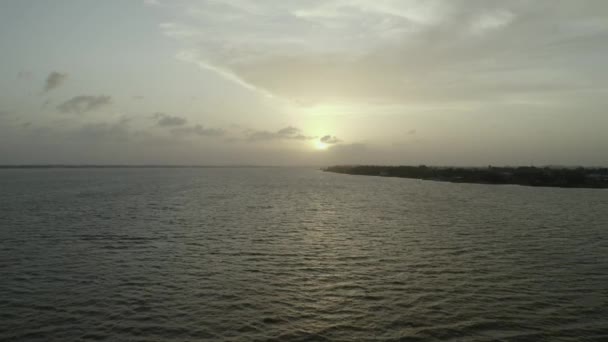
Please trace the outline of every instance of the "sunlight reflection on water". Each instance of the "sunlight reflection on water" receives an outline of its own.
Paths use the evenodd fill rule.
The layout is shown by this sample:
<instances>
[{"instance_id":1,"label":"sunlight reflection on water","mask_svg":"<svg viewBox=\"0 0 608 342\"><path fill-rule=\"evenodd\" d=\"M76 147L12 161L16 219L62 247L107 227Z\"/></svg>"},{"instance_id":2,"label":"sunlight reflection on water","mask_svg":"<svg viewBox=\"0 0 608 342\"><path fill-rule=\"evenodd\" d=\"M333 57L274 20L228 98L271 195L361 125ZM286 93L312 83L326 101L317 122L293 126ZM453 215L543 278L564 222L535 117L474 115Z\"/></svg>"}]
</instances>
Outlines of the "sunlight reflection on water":
<instances>
[{"instance_id":1,"label":"sunlight reflection on water","mask_svg":"<svg viewBox=\"0 0 608 342\"><path fill-rule=\"evenodd\" d=\"M608 336L608 244L604 236L608 221L608 191L596 190L537 188L439 183L414 180L329 174L310 169L117 169L95 170L0 170L0 270L0 340L190 340L291 340L459 340L602 340Z\"/></svg>"}]
</instances>

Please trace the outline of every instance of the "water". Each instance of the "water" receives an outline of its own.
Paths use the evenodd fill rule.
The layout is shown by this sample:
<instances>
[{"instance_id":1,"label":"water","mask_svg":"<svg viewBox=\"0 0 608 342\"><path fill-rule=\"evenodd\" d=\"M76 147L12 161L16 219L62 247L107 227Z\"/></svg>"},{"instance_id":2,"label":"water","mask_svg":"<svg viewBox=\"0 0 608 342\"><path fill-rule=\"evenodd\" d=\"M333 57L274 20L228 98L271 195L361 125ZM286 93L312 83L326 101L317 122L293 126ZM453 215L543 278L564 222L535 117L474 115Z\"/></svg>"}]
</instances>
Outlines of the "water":
<instances>
[{"instance_id":1,"label":"water","mask_svg":"<svg viewBox=\"0 0 608 342\"><path fill-rule=\"evenodd\" d=\"M83 340L140 341L607 341L608 333L608 191L444 183L406 179L340 175L305 169L53 169L45 170L0 170L0 341L66 341Z\"/></svg>"}]
</instances>

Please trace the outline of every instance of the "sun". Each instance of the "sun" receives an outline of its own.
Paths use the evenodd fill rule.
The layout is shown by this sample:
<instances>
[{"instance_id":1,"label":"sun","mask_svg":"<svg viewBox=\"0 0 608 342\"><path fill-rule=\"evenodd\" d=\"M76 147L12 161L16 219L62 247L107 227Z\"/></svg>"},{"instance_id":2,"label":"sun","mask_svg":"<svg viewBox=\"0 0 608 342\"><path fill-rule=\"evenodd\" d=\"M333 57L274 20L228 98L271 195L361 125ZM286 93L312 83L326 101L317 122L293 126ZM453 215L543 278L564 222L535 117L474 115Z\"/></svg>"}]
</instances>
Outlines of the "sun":
<instances>
[{"instance_id":1,"label":"sun","mask_svg":"<svg viewBox=\"0 0 608 342\"><path fill-rule=\"evenodd\" d=\"M315 149L318 150L326 150L328 148L328 144L325 143L321 141L317 140L316 142L315 140Z\"/></svg>"}]
</instances>

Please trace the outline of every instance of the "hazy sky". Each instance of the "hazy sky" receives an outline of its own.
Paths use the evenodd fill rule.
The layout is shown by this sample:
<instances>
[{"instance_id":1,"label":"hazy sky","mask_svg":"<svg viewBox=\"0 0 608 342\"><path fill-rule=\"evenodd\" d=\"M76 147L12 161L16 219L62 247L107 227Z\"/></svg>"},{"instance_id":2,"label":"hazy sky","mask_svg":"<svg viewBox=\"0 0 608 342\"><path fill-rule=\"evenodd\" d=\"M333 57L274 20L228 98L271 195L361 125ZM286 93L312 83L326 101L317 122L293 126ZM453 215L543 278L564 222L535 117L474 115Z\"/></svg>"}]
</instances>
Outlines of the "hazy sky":
<instances>
[{"instance_id":1,"label":"hazy sky","mask_svg":"<svg viewBox=\"0 0 608 342\"><path fill-rule=\"evenodd\" d=\"M304 1L282 0L226 0L204 1L156 0L76 0L70 1L0 0L0 164L25 163L232 164L317 165L342 163L429 164L447 165L562 164L608 165L608 1L542 0L519 1L461 0L332 0Z\"/></svg>"}]
</instances>

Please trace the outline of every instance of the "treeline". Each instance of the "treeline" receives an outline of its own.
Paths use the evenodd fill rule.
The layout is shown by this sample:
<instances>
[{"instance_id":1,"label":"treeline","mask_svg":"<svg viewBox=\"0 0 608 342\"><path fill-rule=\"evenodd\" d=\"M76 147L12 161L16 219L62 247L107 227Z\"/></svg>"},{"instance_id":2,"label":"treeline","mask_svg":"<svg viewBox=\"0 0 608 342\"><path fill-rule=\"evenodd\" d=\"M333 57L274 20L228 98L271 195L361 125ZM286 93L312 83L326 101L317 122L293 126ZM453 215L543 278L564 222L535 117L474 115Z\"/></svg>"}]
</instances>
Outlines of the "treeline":
<instances>
[{"instance_id":1,"label":"treeline","mask_svg":"<svg viewBox=\"0 0 608 342\"><path fill-rule=\"evenodd\" d=\"M332 166L324 169L324 171L356 175L362 175L409 178L455 182L494 184L515 184L533 186L568 187L603 188L608 188L608 168L565 168L525 166L519 167L492 167L482 168L446 167L410 166L384 166L368 165L350 166L344 165L342 166Z\"/></svg>"}]
</instances>

